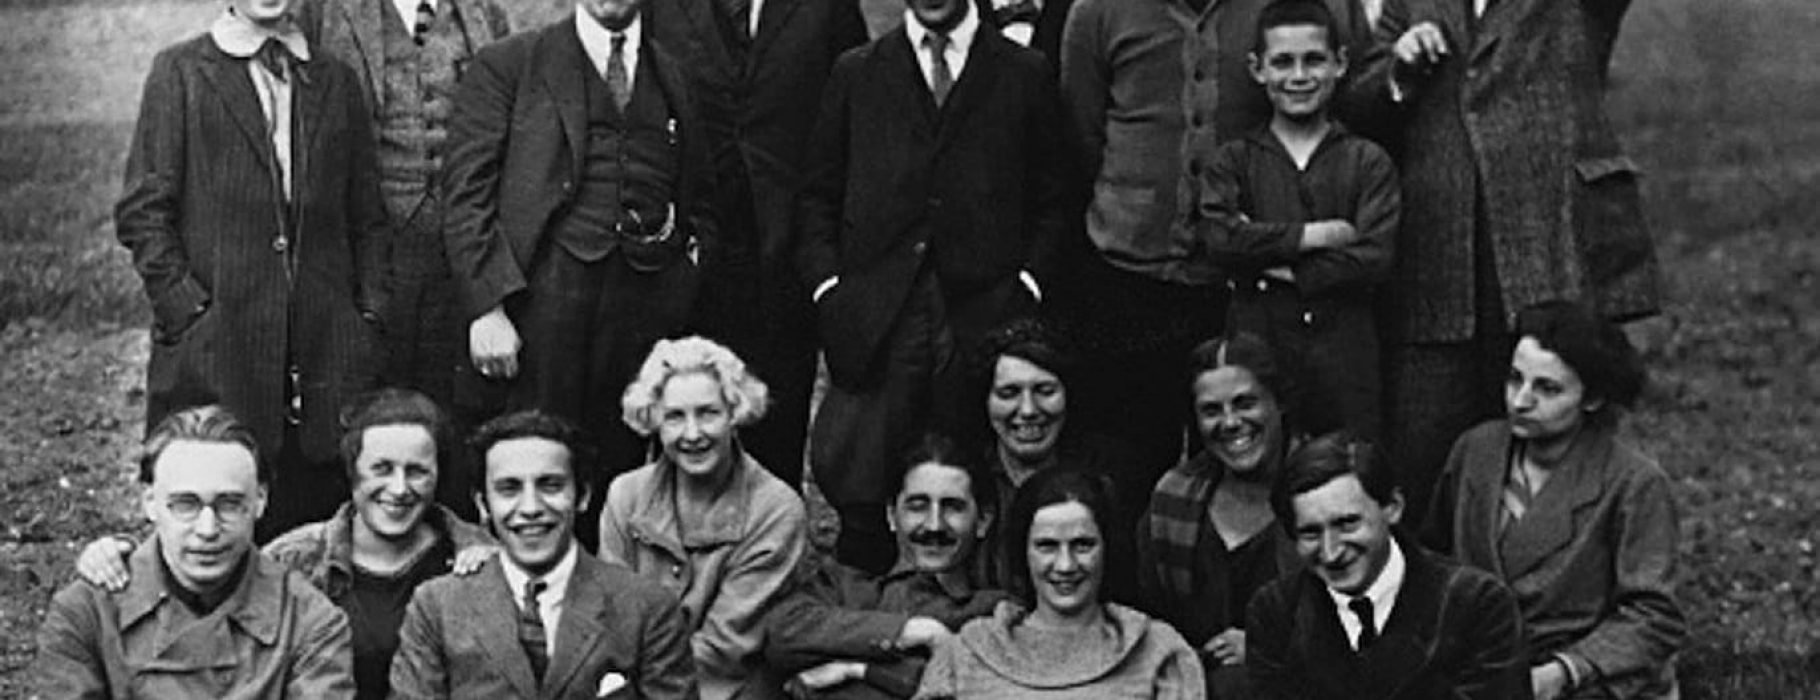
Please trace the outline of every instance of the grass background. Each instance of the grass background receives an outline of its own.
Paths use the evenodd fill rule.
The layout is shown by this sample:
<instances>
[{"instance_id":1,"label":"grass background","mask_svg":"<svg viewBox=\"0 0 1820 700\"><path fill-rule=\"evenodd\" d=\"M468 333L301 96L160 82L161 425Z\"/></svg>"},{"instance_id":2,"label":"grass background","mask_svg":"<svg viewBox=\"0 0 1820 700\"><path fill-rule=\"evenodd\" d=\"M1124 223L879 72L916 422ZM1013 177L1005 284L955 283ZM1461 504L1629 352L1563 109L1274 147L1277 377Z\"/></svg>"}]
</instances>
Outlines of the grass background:
<instances>
[{"instance_id":1,"label":"grass background","mask_svg":"<svg viewBox=\"0 0 1820 700\"><path fill-rule=\"evenodd\" d=\"M1644 166L1647 212L1667 270L1669 312L1650 356L1655 383L1628 428L1671 472L1682 517L1682 600L1694 630L1680 666L1688 698L1820 698L1820 601L1815 540L1820 533L1820 238L1820 68L1820 4L1809 0L1654 0L1633 6L1614 59L1610 112L1633 156ZM35 629L51 590L68 578L76 542L135 524L129 453L143 417L146 305L125 251L112 238L111 215L141 81L156 49L201 30L220 5L216 0L0 0L0 176L0 697L23 696ZM566 0L520 0L510 4L522 27L562 15ZM894 0L862 0L876 32L894 22Z\"/></svg>"}]
</instances>

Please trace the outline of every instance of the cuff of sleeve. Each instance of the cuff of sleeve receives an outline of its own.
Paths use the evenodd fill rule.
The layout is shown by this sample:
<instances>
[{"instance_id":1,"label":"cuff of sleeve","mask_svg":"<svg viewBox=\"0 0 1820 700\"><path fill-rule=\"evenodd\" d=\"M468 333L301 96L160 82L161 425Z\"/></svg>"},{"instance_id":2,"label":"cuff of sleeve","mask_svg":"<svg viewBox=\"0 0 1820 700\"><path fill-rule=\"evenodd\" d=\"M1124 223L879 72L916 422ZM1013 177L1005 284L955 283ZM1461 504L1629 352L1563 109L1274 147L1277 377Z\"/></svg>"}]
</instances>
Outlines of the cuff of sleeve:
<instances>
[{"instance_id":1,"label":"cuff of sleeve","mask_svg":"<svg viewBox=\"0 0 1820 700\"><path fill-rule=\"evenodd\" d=\"M210 301L210 296L192 276L185 275L152 300L155 319L161 327L174 330L183 327L188 321L206 309Z\"/></svg>"},{"instance_id":2,"label":"cuff of sleeve","mask_svg":"<svg viewBox=\"0 0 1820 700\"><path fill-rule=\"evenodd\" d=\"M824 280L816 286L812 293L812 303L818 303L827 292L837 285L840 279L838 275L834 275Z\"/></svg>"},{"instance_id":3,"label":"cuff of sleeve","mask_svg":"<svg viewBox=\"0 0 1820 700\"><path fill-rule=\"evenodd\" d=\"M1570 690L1579 688L1594 679L1595 669L1586 661L1566 653L1554 653L1553 658L1562 664L1568 675L1568 686Z\"/></svg>"},{"instance_id":4,"label":"cuff of sleeve","mask_svg":"<svg viewBox=\"0 0 1820 700\"><path fill-rule=\"evenodd\" d=\"M1032 295L1036 301L1041 302L1043 298L1042 292L1034 276L1027 270L1020 270L1018 275L1019 279Z\"/></svg>"}]
</instances>

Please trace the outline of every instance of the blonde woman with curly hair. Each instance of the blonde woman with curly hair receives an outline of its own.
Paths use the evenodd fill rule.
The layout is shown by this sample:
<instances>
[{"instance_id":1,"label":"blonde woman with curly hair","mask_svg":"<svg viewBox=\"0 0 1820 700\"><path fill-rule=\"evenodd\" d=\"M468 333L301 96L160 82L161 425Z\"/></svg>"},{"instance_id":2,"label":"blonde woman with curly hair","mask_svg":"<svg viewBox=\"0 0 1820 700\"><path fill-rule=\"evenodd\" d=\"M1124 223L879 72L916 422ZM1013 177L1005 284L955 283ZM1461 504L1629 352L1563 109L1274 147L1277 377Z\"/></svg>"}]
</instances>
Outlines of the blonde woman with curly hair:
<instances>
[{"instance_id":1,"label":"blonde woman with curly hair","mask_svg":"<svg viewBox=\"0 0 1820 700\"><path fill-rule=\"evenodd\" d=\"M759 616L784 586L806 548L805 507L793 489L767 471L738 444L738 430L763 418L768 404L767 388L731 350L703 337L658 341L622 398L623 420L635 432L654 439L660 449L651 463L615 478L608 489L599 531L600 557L623 564L678 595L694 632L692 646L703 698L781 697L781 684L761 676L760 652L763 639Z\"/></svg>"}]
</instances>

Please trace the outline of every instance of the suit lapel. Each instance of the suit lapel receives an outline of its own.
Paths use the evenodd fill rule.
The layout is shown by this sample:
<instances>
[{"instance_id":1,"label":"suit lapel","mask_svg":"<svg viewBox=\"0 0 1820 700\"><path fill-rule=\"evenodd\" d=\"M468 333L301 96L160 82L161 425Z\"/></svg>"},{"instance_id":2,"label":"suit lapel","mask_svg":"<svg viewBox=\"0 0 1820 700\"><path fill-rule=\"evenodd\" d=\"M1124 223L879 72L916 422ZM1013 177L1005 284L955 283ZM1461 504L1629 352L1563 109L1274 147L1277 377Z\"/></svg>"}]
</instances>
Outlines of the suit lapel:
<instances>
[{"instance_id":1,"label":"suit lapel","mask_svg":"<svg viewBox=\"0 0 1820 700\"><path fill-rule=\"evenodd\" d=\"M1574 537L1574 515L1580 508L1596 502L1602 494L1603 484L1598 477L1598 466L1609 460L1613 445L1609 430L1586 425L1576 437L1553 474L1535 498L1533 507L1504 534L1500 556L1507 580L1515 580L1541 565L1549 556L1570 544Z\"/></svg>"},{"instance_id":2,"label":"suit lapel","mask_svg":"<svg viewBox=\"0 0 1820 700\"><path fill-rule=\"evenodd\" d=\"M545 697L566 697L574 694L566 692L572 680L586 665L586 661L592 656L602 634L607 632L605 621L608 616L607 593L600 589L598 561L584 553L579 556L564 598L563 609L557 631L556 650L546 674L543 688Z\"/></svg>"},{"instance_id":3,"label":"suit lapel","mask_svg":"<svg viewBox=\"0 0 1820 700\"><path fill-rule=\"evenodd\" d=\"M1348 641L1340 624L1337 611L1321 580L1312 573L1300 572L1295 575L1300 590L1299 619L1296 625L1307 633L1293 636L1307 646L1301 658L1315 661L1311 666L1322 671L1311 675L1311 682L1323 691L1315 694L1321 697L1343 697L1353 694L1358 673L1358 657Z\"/></svg>"},{"instance_id":4,"label":"suit lapel","mask_svg":"<svg viewBox=\"0 0 1820 700\"><path fill-rule=\"evenodd\" d=\"M1385 698L1396 697L1403 687L1423 674L1433 655L1439 618L1446 602L1444 583L1445 571L1431 562L1423 551L1412 545L1404 545L1403 549L1407 566L1404 582L1398 593L1389 618L1380 637L1361 654L1365 670L1363 682L1368 689L1359 696Z\"/></svg>"},{"instance_id":5,"label":"suit lapel","mask_svg":"<svg viewBox=\"0 0 1820 700\"><path fill-rule=\"evenodd\" d=\"M760 59L768 47L773 44L790 16L800 4L802 0L763 0L759 13L759 20L756 34L754 38L749 65L758 65Z\"/></svg>"},{"instance_id":6,"label":"suit lapel","mask_svg":"<svg viewBox=\"0 0 1820 700\"><path fill-rule=\"evenodd\" d=\"M496 670L503 674L519 697L537 697L537 689L528 658L519 642L516 616L519 610L503 574L501 561L493 561L477 576L482 577L479 594L464 597L456 602L458 624L469 624L475 632L472 636L493 661Z\"/></svg>"},{"instance_id":7,"label":"suit lapel","mask_svg":"<svg viewBox=\"0 0 1820 700\"><path fill-rule=\"evenodd\" d=\"M322 131L323 110L329 101L328 95L340 86L330 84L333 74L325 70L322 62L327 58L319 53L310 62L298 64L297 74L292 81L293 114L297 115L297 122L294 128L293 165L293 188L301 194L306 175L305 171L312 159L308 156L313 154L316 143Z\"/></svg>"},{"instance_id":8,"label":"suit lapel","mask_svg":"<svg viewBox=\"0 0 1820 700\"><path fill-rule=\"evenodd\" d=\"M671 5L680 9L687 27L686 34L693 41L704 46L711 55L712 62L730 75L737 76L742 69L725 43L725 39L714 16L715 9L709 5L715 0L672 0ZM646 31L646 37L652 36L652 32ZM653 11L647 8L647 13Z\"/></svg>"},{"instance_id":9,"label":"suit lapel","mask_svg":"<svg viewBox=\"0 0 1820 700\"><path fill-rule=\"evenodd\" d=\"M1468 525L1461 534L1461 541L1455 543L1456 552L1467 560L1493 562L1493 572L1501 578L1506 578L1499 544L1501 523L1504 516L1503 489L1510 458L1510 434L1508 430L1499 430L1486 444L1469 446L1469 466L1462 475L1462 495L1457 511ZM1467 551L1478 551L1482 556L1464 556Z\"/></svg>"},{"instance_id":10,"label":"suit lapel","mask_svg":"<svg viewBox=\"0 0 1820 700\"><path fill-rule=\"evenodd\" d=\"M385 54L382 35L386 0L344 0L335 3L352 40L357 56L340 58L355 64L361 69L366 88L374 106L373 114L380 114L384 99L383 77L385 66Z\"/></svg>"},{"instance_id":11,"label":"suit lapel","mask_svg":"<svg viewBox=\"0 0 1820 700\"><path fill-rule=\"evenodd\" d=\"M276 172L272 152L273 146L266 136L266 120L245 61L222 54L210 44L214 54L206 64L204 74L233 120L252 145L251 149L261 164L270 172Z\"/></svg>"},{"instance_id":12,"label":"suit lapel","mask_svg":"<svg viewBox=\"0 0 1820 700\"><path fill-rule=\"evenodd\" d=\"M905 29L901 26L885 36L880 46L879 58L884 64L885 79L895 84L895 92L903 98L892 102L895 104L916 105L910 109L918 115L921 134L932 132L937 116L932 94Z\"/></svg>"},{"instance_id":13,"label":"suit lapel","mask_svg":"<svg viewBox=\"0 0 1820 700\"><path fill-rule=\"evenodd\" d=\"M592 78L585 53L582 48L571 17L569 21L561 21L545 29L533 54L533 63L540 65L546 87L556 105L559 120L570 149L571 180L580 180L582 155L586 148L587 109L585 95L586 81Z\"/></svg>"},{"instance_id":14,"label":"suit lapel","mask_svg":"<svg viewBox=\"0 0 1820 700\"><path fill-rule=\"evenodd\" d=\"M938 153L952 141L956 134L961 133L967 119L974 111L977 103L990 97L1001 58L1000 54L1009 44L990 25L982 23L977 31L967 60L946 101L939 109L937 147Z\"/></svg>"}]
</instances>

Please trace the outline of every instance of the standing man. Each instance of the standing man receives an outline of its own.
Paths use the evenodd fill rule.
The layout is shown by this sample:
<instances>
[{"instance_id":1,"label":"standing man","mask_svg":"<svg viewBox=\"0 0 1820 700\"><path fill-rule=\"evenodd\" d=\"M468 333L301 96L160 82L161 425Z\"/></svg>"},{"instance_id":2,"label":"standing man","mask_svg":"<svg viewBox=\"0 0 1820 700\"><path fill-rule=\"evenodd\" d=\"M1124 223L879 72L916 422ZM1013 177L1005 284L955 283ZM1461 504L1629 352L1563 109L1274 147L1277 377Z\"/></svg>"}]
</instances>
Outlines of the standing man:
<instances>
[{"instance_id":1,"label":"standing man","mask_svg":"<svg viewBox=\"0 0 1820 700\"><path fill-rule=\"evenodd\" d=\"M989 329L1034 310L1052 273L1053 247L1066 223L1070 158L1056 86L1040 56L983 27L972 0L909 0L903 25L840 58L820 109L801 208L801 271L817 306L831 385L815 419L810 460L815 479L842 519L836 555L843 562L879 574L892 565L892 540L882 517L899 476L892 460L931 424L952 434L972 427L959 352L976 347Z\"/></svg>"},{"instance_id":2,"label":"standing man","mask_svg":"<svg viewBox=\"0 0 1820 700\"><path fill-rule=\"evenodd\" d=\"M793 260L795 204L816 109L836 58L844 51L865 42L868 34L856 0L668 0L651 4L645 13L652 35L683 58L702 104L717 176L716 210L720 245L704 262L713 272L702 289L703 330L727 344L754 369L772 391L769 418L742 431L742 444L761 464L793 488L801 489L810 398L816 373L815 314Z\"/></svg>"},{"instance_id":3,"label":"standing man","mask_svg":"<svg viewBox=\"0 0 1820 700\"><path fill-rule=\"evenodd\" d=\"M127 566L131 581L116 593L81 579L64 587L52 601L39 636L34 673L38 692L49 698L132 697L189 698L352 699L355 693L347 616L304 578L254 551L253 523L266 510L270 467L261 461L252 430L217 405L174 412L149 432L141 460L142 506L156 533L131 553Z\"/></svg>"},{"instance_id":4,"label":"standing man","mask_svg":"<svg viewBox=\"0 0 1820 700\"><path fill-rule=\"evenodd\" d=\"M148 427L183 407L220 403L243 419L265 448L260 460L273 466L273 490L282 495L255 527L261 543L301 523L326 518L348 492L337 455L338 413L346 401L372 385L377 326L386 306L382 293L385 214L378 191L369 119L354 72L334 58L317 54L290 18L293 0L230 0L207 33L159 52L147 79L115 218L118 239L130 250L152 305L154 344L147 372Z\"/></svg>"},{"instance_id":5,"label":"standing man","mask_svg":"<svg viewBox=\"0 0 1820 700\"><path fill-rule=\"evenodd\" d=\"M509 409L542 409L578 424L598 451L598 461L578 469L585 484L601 492L613 474L644 462L644 442L593 402L620 395L655 340L683 331L696 298L698 246L711 242L709 148L681 63L661 47L639 18L643 0L580 0L571 19L482 48L468 68L456 97L442 182L447 249L467 326L469 357L480 377L506 392ZM582 538L592 548L593 528L583 528ZM584 517L597 521L598 504Z\"/></svg>"},{"instance_id":6,"label":"standing man","mask_svg":"<svg viewBox=\"0 0 1820 700\"><path fill-rule=\"evenodd\" d=\"M1291 456L1270 497L1278 520L1289 533L1306 569L1285 574L1255 594L1249 606L1246 662L1257 697L1273 700L1425 700L1435 698L1482 700L1529 700L1530 690L1522 622L1514 594L1492 574L1456 563L1392 536L1406 506L1387 465L1372 445L1338 432L1315 439Z\"/></svg>"},{"instance_id":7,"label":"standing man","mask_svg":"<svg viewBox=\"0 0 1820 700\"><path fill-rule=\"evenodd\" d=\"M1659 311L1659 268L1641 212L1635 165L1624 153L1602 106L1609 60L1628 2L1620 0L1386 0L1380 22L1381 47L1367 60L1357 101L1387 110L1377 123L1398 125L1399 161L1405 203L1386 321L1388 433L1414 513L1425 514L1428 497L1454 439L1476 423L1501 416L1515 311L1548 300L1579 300L1609 318L1630 321Z\"/></svg>"},{"instance_id":8,"label":"standing man","mask_svg":"<svg viewBox=\"0 0 1820 700\"><path fill-rule=\"evenodd\" d=\"M581 552L574 539L575 519L592 494L576 469L585 450L576 429L559 418L533 411L501 416L480 427L473 441L483 470L474 499L502 546L498 554L473 575L438 578L417 588L399 632L399 649L390 671L391 697L403 700L465 698L496 700L636 697L651 700L697 698L688 627L676 599L628 570Z\"/></svg>"},{"instance_id":9,"label":"standing man","mask_svg":"<svg viewBox=\"0 0 1820 700\"><path fill-rule=\"evenodd\" d=\"M1248 70L1247 56L1254 48L1256 21L1267 0L1079 0L1069 17L1062 41L1062 86L1080 134L1092 191L1085 219L1085 239L1069 243L1069 286L1055 293L1066 331L1082 340L1085 363L1097 369L1079 389L1081 418L1130 443L1142 456L1132 468L1146 470L1149 484L1175 463L1183 448L1188 401L1183 389L1190 349L1222 331L1228 296L1226 272L1213 265L1196 242L1197 181L1219 145L1270 121L1271 104ZM1337 45L1350 55L1362 55L1369 33L1356 0L1325 0L1334 18Z\"/></svg>"}]
</instances>

